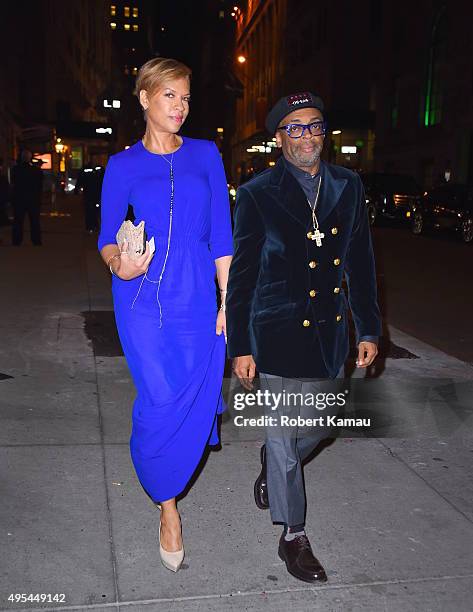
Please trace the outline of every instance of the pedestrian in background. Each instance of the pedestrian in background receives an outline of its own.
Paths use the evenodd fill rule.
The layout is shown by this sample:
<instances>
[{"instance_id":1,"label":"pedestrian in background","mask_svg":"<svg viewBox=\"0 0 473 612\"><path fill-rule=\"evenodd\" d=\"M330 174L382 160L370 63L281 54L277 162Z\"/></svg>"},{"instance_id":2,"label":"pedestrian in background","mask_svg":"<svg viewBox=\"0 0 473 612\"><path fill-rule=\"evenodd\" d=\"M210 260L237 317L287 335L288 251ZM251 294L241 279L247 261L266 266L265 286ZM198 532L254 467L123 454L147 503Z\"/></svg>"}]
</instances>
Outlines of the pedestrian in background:
<instances>
[{"instance_id":1,"label":"pedestrian in background","mask_svg":"<svg viewBox=\"0 0 473 612\"><path fill-rule=\"evenodd\" d=\"M32 164L32 152L25 148L21 153L19 163L11 170L12 199L14 218L12 229L12 242L14 246L20 246L23 240L23 231L25 214L29 216L31 241L36 246L41 246L40 209L41 203L43 175L40 168Z\"/></svg>"}]
</instances>

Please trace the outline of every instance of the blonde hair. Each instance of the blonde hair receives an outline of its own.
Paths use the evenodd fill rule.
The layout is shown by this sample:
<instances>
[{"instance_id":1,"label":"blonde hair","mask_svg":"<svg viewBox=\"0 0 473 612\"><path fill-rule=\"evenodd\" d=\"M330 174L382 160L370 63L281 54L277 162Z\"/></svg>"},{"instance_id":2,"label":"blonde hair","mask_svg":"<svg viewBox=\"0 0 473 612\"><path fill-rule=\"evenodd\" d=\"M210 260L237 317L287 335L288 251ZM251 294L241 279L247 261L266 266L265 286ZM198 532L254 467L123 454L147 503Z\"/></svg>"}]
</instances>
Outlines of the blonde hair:
<instances>
[{"instance_id":1,"label":"blonde hair","mask_svg":"<svg viewBox=\"0 0 473 612\"><path fill-rule=\"evenodd\" d=\"M134 93L139 99L140 90L145 90L149 96L153 95L165 81L172 79L188 77L190 81L192 71L186 65L177 60L169 58L157 57L146 62L140 69L136 79Z\"/></svg>"}]
</instances>

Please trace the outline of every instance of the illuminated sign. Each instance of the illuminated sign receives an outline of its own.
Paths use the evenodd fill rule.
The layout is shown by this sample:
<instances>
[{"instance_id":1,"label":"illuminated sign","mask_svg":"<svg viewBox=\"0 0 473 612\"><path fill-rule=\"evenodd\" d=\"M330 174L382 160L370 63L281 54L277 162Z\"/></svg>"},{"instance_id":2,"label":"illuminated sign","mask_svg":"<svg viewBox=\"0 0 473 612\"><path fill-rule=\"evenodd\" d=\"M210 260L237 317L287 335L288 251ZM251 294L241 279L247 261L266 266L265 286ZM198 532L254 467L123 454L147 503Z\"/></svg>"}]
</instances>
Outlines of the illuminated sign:
<instances>
[{"instance_id":1,"label":"illuminated sign","mask_svg":"<svg viewBox=\"0 0 473 612\"><path fill-rule=\"evenodd\" d=\"M51 153L44 153L42 154L38 153L34 153L33 156L34 160L40 160L44 163L41 164L41 169L44 170L52 170Z\"/></svg>"},{"instance_id":2,"label":"illuminated sign","mask_svg":"<svg viewBox=\"0 0 473 612\"><path fill-rule=\"evenodd\" d=\"M357 147L355 146L342 146L341 148L341 152L344 154L356 154L357 152Z\"/></svg>"}]
</instances>

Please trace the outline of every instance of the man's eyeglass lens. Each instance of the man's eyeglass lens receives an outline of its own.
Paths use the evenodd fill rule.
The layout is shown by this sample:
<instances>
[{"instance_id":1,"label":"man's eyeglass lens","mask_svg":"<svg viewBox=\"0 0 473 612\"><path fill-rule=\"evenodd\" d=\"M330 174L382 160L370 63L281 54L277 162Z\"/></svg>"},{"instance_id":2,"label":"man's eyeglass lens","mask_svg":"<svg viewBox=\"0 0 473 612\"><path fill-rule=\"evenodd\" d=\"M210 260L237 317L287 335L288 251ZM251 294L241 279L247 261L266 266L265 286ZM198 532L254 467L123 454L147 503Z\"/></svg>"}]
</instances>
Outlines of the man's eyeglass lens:
<instances>
[{"instance_id":1,"label":"man's eyeglass lens","mask_svg":"<svg viewBox=\"0 0 473 612\"><path fill-rule=\"evenodd\" d=\"M290 137L295 138L299 138L305 133L306 129L310 131L311 135L317 136L325 133L325 127L324 122L315 122L307 125L299 124L289 124L285 126L281 126L280 130L281 129L285 129Z\"/></svg>"}]
</instances>

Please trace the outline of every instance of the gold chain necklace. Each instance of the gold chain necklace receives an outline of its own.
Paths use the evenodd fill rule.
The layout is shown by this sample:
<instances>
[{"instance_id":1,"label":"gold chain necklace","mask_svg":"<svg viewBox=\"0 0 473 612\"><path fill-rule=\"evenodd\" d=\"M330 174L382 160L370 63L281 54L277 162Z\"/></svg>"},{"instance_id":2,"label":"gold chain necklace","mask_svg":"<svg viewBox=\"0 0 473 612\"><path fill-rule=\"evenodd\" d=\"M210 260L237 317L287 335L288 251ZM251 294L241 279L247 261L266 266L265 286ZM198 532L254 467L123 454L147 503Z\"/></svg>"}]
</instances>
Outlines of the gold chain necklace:
<instances>
[{"instance_id":1,"label":"gold chain necklace","mask_svg":"<svg viewBox=\"0 0 473 612\"><path fill-rule=\"evenodd\" d=\"M322 240L325 236L324 237L324 233L320 232L319 227L318 221L316 216L315 211L318 201L322 179L322 175L320 175L317 192L315 200L313 207L307 197L307 201L311 210L312 216L313 232L310 233L310 239L316 241L316 246L321 248L322 244Z\"/></svg>"}]
</instances>

